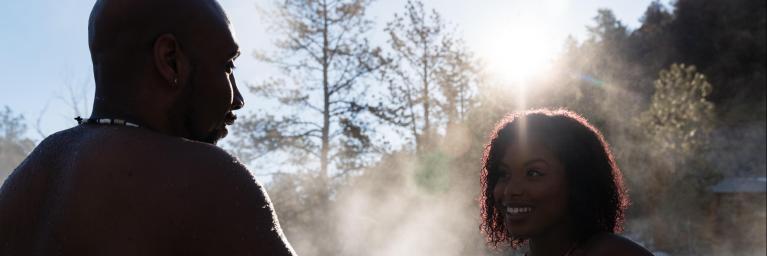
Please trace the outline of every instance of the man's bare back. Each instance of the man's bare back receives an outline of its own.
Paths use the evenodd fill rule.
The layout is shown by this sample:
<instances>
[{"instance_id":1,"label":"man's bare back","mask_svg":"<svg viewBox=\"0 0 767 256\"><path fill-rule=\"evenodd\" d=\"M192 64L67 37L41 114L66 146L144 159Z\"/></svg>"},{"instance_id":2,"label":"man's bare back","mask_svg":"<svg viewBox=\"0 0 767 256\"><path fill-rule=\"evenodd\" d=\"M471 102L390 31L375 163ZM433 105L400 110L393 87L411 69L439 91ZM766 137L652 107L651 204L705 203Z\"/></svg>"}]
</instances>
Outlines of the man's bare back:
<instances>
[{"instance_id":1,"label":"man's bare back","mask_svg":"<svg viewBox=\"0 0 767 256\"><path fill-rule=\"evenodd\" d=\"M167 136L133 127L82 125L56 134L43 141L9 178L0 193L0 254L5 255L167 255L171 254L254 255L261 251L271 255L281 251L288 256L289 250L280 233L270 204L260 187L237 161L215 146Z\"/></svg>"},{"instance_id":2,"label":"man's bare back","mask_svg":"<svg viewBox=\"0 0 767 256\"><path fill-rule=\"evenodd\" d=\"M236 120L233 112L244 107L244 100L236 85L233 69L239 50L231 25L222 8L213 0L97 0L89 20L89 45L93 62L96 91L90 121L49 136L14 171L0 189L0 255L294 255L289 243L285 240L266 193L242 164L214 144L228 133L226 127ZM124 120L141 127L131 127L122 122L102 120Z\"/></svg>"}]
</instances>

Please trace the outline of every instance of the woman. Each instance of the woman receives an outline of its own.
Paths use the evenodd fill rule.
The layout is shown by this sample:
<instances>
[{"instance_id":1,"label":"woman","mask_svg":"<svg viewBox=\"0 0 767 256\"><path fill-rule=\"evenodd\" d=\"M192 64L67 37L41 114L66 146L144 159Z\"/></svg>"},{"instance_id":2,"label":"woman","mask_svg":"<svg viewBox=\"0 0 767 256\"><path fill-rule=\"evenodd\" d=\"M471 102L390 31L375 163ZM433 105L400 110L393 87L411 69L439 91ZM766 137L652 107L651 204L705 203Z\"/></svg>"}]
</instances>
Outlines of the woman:
<instances>
[{"instance_id":1,"label":"woman","mask_svg":"<svg viewBox=\"0 0 767 256\"><path fill-rule=\"evenodd\" d=\"M628 200L620 172L601 133L578 114L565 110L536 110L513 114L506 117L496 126L484 151L481 175L481 207L482 223L481 228L492 246L508 244L516 250L527 241L530 256L560 255L652 255L649 251L627 239L615 234L621 231Z\"/></svg>"}]
</instances>

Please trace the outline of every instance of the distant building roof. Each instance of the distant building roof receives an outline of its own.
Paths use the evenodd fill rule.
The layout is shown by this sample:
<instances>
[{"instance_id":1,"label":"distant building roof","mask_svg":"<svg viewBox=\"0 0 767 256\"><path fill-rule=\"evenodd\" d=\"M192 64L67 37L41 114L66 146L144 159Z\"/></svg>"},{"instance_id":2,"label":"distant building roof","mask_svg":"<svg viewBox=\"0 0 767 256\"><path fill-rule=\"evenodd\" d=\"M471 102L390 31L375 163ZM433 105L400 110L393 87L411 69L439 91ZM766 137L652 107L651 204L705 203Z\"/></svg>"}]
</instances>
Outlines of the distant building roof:
<instances>
[{"instance_id":1,"label":"distant building roof","mask_svg":"<svg viewBox=\"0 0 767 256\"><path fill-rule=\"evenodd\" d=\"M738 177L736 178L732 177L730 178L726 178L710 188L711 191L717 193L763 193L767 192L767 177Z\"/></svg>"}]
</instances>

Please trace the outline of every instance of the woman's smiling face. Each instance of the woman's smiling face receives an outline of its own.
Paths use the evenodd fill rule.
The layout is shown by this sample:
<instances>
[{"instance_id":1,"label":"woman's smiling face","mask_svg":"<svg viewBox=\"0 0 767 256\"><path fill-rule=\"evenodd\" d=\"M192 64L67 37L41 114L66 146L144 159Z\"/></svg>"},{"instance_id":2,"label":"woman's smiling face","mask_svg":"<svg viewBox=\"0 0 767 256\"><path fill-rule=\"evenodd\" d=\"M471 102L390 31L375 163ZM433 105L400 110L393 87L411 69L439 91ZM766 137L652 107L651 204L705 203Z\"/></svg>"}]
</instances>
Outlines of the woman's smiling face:
<instances>
[{"instance_id":1,"label":"woman's smiling face","mask_svg":"<svg viewBox=\"0 0 767 256\"><path fill-rule=\"evenodd\" d=\"M531 141L525 146L512 143L507 146L503 158L496 171L499 177L493 190L496 208L504 214L504 223L508 233L515 238L530 238L555 229L566 228L567 204L568 198L566 174L564 166L551 150L547 149L543 144Z\"/></svg>"}]
</instances>

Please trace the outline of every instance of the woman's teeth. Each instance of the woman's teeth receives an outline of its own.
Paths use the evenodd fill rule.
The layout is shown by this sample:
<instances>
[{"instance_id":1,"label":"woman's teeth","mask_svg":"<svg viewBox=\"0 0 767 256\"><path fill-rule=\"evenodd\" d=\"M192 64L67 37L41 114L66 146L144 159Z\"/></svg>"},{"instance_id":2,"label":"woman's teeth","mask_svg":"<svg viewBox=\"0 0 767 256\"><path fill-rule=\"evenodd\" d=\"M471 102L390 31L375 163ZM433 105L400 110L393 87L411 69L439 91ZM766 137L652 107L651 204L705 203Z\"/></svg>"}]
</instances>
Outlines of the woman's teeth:
<instances>
[{"instance_id":1,"label":"woman's teeth","mask_svg":"<svg viewBox=\"0 0 767 256\"><path fill-rule=\"evenodd\" d=\"M530 207L507 207L507 213L512 214L517 214L528 213L532 211L532 208Z\"/></svg>"}]
</instances>

